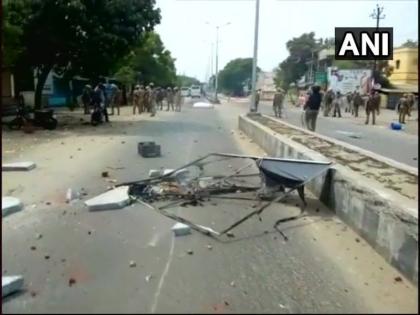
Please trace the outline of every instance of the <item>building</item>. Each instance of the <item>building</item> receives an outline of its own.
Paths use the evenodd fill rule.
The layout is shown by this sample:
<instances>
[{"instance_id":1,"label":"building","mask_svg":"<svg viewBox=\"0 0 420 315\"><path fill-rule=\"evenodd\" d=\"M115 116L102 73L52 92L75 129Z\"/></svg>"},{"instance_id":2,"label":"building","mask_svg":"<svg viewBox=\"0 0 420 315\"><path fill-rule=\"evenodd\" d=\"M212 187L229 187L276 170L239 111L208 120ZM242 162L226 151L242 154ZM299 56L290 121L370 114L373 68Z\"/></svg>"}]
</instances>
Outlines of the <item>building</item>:
<instances>
[{"instance_id":1,"label":"building","mask_svg":"<svg viewBox=\"0 0 420 315\"><path fill-rule=\"evenodd\" d=\"M275 76L274 72L265 72L261 71L258 75L258 79L256 85L257 89L261 89L261 97L260 95L261 100L273 100L275 92L276 92L276 87L274 82L274 78Z\"/></svg>"},{"instance_id":2,"label":"building","mask_svg":"<svg viewBox=\"0 0 420 315\"><path fill-rule=\"evenodd\" d=\"M391 67L392 65L393 71L389 79L392 85L394 85L397 89L408 90L417 90L412 92L418 92L418 48L399 47L401 48L395 48L393 52L393 60L388 61Z\"/></svg>"}]
</instances>

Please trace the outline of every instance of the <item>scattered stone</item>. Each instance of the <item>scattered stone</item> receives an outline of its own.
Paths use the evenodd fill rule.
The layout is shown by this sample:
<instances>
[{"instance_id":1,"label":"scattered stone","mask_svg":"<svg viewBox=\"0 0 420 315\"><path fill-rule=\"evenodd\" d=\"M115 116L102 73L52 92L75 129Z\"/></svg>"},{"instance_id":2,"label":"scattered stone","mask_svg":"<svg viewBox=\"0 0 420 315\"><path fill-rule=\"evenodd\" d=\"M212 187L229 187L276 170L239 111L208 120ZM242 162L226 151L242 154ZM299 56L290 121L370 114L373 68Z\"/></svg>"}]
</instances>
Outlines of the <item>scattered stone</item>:
<instances>
[{"instance_id":1,"label":"scattered stone","mask_svg":"<svg viewBox=\"0 0 420 315\"><path fill-rule=\"evenodd\" d=\"M66 143L62 142L61 141L61 145L64 145Z\"/></svg>"},{"instance_id":2,"label":"scattered stone","mask_svg":"<svg viewBox=\"0 0 420 315\"><path fill-rule=\"evenodd\" d=\"M191 229L188 225L178 222L171 228L175 235L176 236L182 236L187 235L191 233Z\"/></svg>"},{"instance_id":3,"label":"scattered stone","mask_svg":"<svg viewBox=\"0 0 420 315\"><path fill-rule=\"evenodd\" d=\"M71 159L73 159L73 156L68 157Z\"/></svg>"},{"instance_id":4,"label":"scattered stone","mask_svg":"<svg viewBox=\"0 0 420 315\"><path fill-rule=\"evenodd\" d=\"M7 197L2 197L2 217L4 217L11 214L15 212L17 212L23 209L23 205L19 199L15 197L5 196Z\"/></svg>"},{"instance_id":5,"label":"scattered stone","mask_svg":"<svg viewBox=\"0 0 420 315\"><path fill-rule=\"evenodd\" d=\"M38 294L34 291L31 291L30 293L31 297L34 297Z\"/></svg>"},{"instance_id":6,"label":"scattered stone","mask_svg":"<svg viewBox=\"0 0 420 315\"><path fill-rule=\"evenodd\" d=\"M78 147L78 151L81 151L83 149L79 148Z\"/></svg>"},{"instance_id":7,"label":"scattered stone","mask_svg":"<svg viewBox=\"0 0 420 315\"><path fill-rule=\"evenodd\" d=\"M38 233L36 235L36 239L40 239L44 236L42 234Z\"/></svg>"},{"instance_id":8,"label":"scattered stone","mask_svg":"<svg viewBox=\"0 0 420 315\"><path fill-rule=\"evenodd\" d=\"M76 284L76 279L72 278L70 278L68 282L69 287L74 286L72 285Z\"/></svg>"},{"instance_id":9,"label":"scattered stone","mask_svg":"<svg viewBox=\"0 0 420 315\"><path fill-rule=\"evenodd\" d=\"M207 248L210 250L212 250L213 247L211 245L207 245Z\"/></svg>"},{"instance_id":10,"label":"scattered stone","mask_svg":"<svg viewBox=\"0 0 420 315\"><path fill-rule=\"evenodd\" d=\"M236 285L234 281L233 280L230 284L231 287L236 287Z\"/></svg>"},{"instance_id":11,"label":"scattered stone","mask_svg":"<svg viewBox=\"0 0 420 315\"><path fill-rule=\"evenodd\" d=\"M277 236L273 236L273 239L276 240L277 240Z\"/></svg>"},{"instance_id":12,"label":"scattered stone","mask_svg":"<svg viewBox=\"0 0 420 315\"><path fill-rule=\"evenodd\" d=\"M134 261L130 261L129 266L132 267L136 267L136 262Z\"/></svg>"},{"instance_id":13,"label":"scattered stone","mask_svg":"<svg viewBox=\"0 0 420 315\"><path fill-rule=\"evenodd\" d=\"M418 160L418 158L417 157L413 157L413 160Z\"/></svg>"},{"instance_id":14,"label":"scattered stone","mask_svg":"<svg viewBox=\"0 0 420 315\"><path fill-rule=\"evenodd\" d=\"M365 284L363 285L368 286L368 283L366 282L363 283Z\"/></svg>"},{"instance_id":15,"label":"scattered stone","mask_svg":"<svg viewBox=\"0 0 420 315\"><path fill-rule=\"evenodd\" d=\"M404 280L399 276L398 276L394 278L394 281L398 282L402 282Z\"/></svg>"},{"instance_id":16,"label":"scattered stone","mask_svg":"<svg viewBox=\"0 0 420 315\"><path fill-rule=\"evenodd\" d=\"M280 303L277 305L281 308L285 308L286 307L282 304Z\"/></svg>"},{"instance_id":17,"label":"scattered stone","mask_svg":"<svg viewBox=\"0 0 420 315\"><path fill-rule=\"evenodd\" d=\"M264 234L268 234L269 232L270 231L266 230L265 229Z\"/></svg>"},{"instance_id":18,"label":"scattered stone","mask_svg":"<svg viewBox=\"0 0 420 315\"><path fill-rule=\"evenodd\" d=\"M72 190L74 189L69 188L67 191L66 196L66 202L69 203L80 198L80 193L76 191Z\"/></svg>"},{"instance_id":19,"label":"scattered stone","mask_svg":"<svg viewBox=\"0 0 420 315\"><path fill-rule=\"evenodd\" d=\"M61 259L61 262L64 262L62 263L66 262L66 259L62 258L64 259Z\"/></svg>"},{"instance_id":20,"label":"scattered stone","mask_svg":"<svg viewBox=\"0 0 420 315\"><path fill-rule=\"evenodd\" d=\"M120 209L126 207L130 202L130 198L128 195L128 186L121 186L114 189L108 191L100 195L85 201L85 205L87 206L90 211L99 210L105 210Z\"/></svg>"},{"instance_id":21,"label":"scattered stone","mask_svg":"<svg viewBox=\"0 0 420 315\"><path fill-rule=\"evenodd\" d=\"M257 206L257 204L252 204L251 206L252 208L256 208Z\"/></svg>"},{"instance_id":22,"label":"scattered stone","mask_svg":"<svg viewBox=\"0 0 420 315\"><path fill-rule=\"evenodd\" d=\"M44 257L47 261L50 257L49 255L45 255Z\"/></svg>"},{"instance_id":23,"label":"scattered stone","mask_svg":"<svg viewBox=\"0 0 420 315\"><path fill-rule=\"evenodd\" d=\"M51 205L51 202L46 202L46 205Z\"/></svg>"},{"instance_id":24,"label":"scattered stone","mask_svg":"<svg viewBox=\"0 0 420 315\"><path fill-rule=\"evenodd\" d=\"M29 248L33 251L35 251L36 250L36 246L32 246Z\"/></svg>"},{"instance_id":25,"label":"scattered stone","mask_svg":"<svg viewBox=\"0 0 420 315\"><path fill-rule=\"evenodd\" d=\"M348 289L344 289L344 292L348 293Z\"/></svg>"},{"instance_id":26,"label":"scattered stone","mask_svg":"<svg viewBox=\"0 0 420 315\"><path fill-rule=\"evenodd\" d=\"M90 231L88 231L88 235L91 235L93 233Z\"/></svg>"},{"instance_id":27,"label":"scattered stone","mask_svg":"<svg viewBox=\"0 0 420 315\"><path fill-rule=\"evenodd\" d=\"M361 239L357 238L354 240L358 243L361 241L359 240Z\"/></svg>"},{"instance_id":28,"label":"scattered stone","mask_svg":"<svg viewBox=\"0 0 420 315\"><path fill-rule=\"evenodd\" d=\"M105 178L108 177L109 177L109 172L105 171L104 170L101 174L101 176Z\"/></svg>"},{"instance_id":29,"label":"scattered stone","mask_svg":"<svg viewBox=\"0 0 420 315\"><path fill-rule=\"evenodd\" d=\"M227 306L229 306L229 305L228 301L224 300L224 304Z\"/></svg>"},{"instance_id":30,"label":"scattered stone","mask_svg":"<svg viewBox=\"0 0 420 315\"><path fill-rule=\"evenodd\" d=\"M153 275L147 275L145 278L146 282L149 282L151 280L152 276Z\"/></svg>"},{"instance_id":31,"label":"scattered stone","mask_svg":"<svg viewBox=\"0 0 420 315\"><path fill-rule=\"evenodd\" d=\"M236 236L231 232L227 232L226 235L231 238L234 238Z\"/></svg>"},{"instance_id":32,"label":"scattered stone","mask_svg":"<svg viewBox=\"0 0 420 315\"><path fill-rule=\"evenodd\" d=\"M4 297L13 293L20 290L23 286L23 276L19 275L17 276L2 276L2 297Z\"/></svg>"},{"instance_id":33,"label":"scattered stone","mask_svg":"<svg viewBox=\"0 0 420 315\"><path fill-rule=\"evenodd\" d=\"M67 212L65 209L62 213L62 215L65 215Z\"/></svg>"},{"instance_id":34,"label":"scattered stone","mask_svg":"<svg viewBox=\"0 0 420 315\"><path fill-rule=\"evenodd\" d=\"M28 171L34 169L36 166L37 165L33 162L30 161L26 162L20 162L8 163L2 164L2 171Z\"/></svg>"},{"instance_id":35,"label":"scattered stone","mask_svg":"<svg viewBox=\"0 0 420 315\"><path fill-rule=\"evenodd\" d=\"M187 249L187 254L192 255L194 254L193 250L189 249L188 251Z\"/></svg>"},{"instance_id":36,"label":"scattered stone","mask_svg":"<svg viewBox=\"0 0 420 315\"><path fill-rule=\"evenodd\" d=\"M121 141L121 144L125 144L126 142L125 141Z\"/></svg>"},{"instance_id":37,"label":"scattered stone","mask_svg":"<svg viewBox=\"0 0 420 315\"><path fill-rule=\"evenodd\" d=\"M215 202L212 202L211 205L215 206L219 205Z\"/></svg>"}]
</instances>

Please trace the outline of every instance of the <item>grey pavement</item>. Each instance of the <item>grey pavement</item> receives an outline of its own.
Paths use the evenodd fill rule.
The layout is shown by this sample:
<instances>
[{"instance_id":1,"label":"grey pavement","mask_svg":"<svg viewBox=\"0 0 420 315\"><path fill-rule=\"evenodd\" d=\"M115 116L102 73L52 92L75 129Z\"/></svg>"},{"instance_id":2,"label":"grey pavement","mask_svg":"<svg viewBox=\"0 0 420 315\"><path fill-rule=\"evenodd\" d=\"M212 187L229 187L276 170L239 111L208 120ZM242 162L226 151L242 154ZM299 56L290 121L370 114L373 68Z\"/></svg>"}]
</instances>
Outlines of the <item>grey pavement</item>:
<instances>
[{"instance_id":1,"label":"grey pavement","mask_svg":"<svg viewBox=\"0 0 420 315\"><path fill-rule=\"evenodd\" d=\"M354 118L348 113L342 113L344 118L338 118L318 116L317 123L316 132L351 144L406 164L414 167L418 167L418 121L413 117L417 117L417 112L415 112L409 122L409 132L391 130L388 125L393 121L397 121L397 115L394 111L383 109L378 119L378 124L374 126L364 124L365 120L365 114L361 109L360 117ZM297 126L302 127L302 114L301 110L286 105L286 116L282 119L287 122ZM262 101L259 108L260 112L274 117L271 103L266 101ZM244 113L248 110L249 104L246 99L239 100L231 98L230 103L243 108ZM354 138L350 136L351 133L362 136L359 138ZM224 99L226 105L227 99Z\"/></svg>"},{"instance_id":2,"label":"grey pavement","mask_svg":"<svg viewBox=\"0 0 420 315\"><path fill-rule=\"evenodd\" d=\"M189 235L175 237L171 228L176 222L140 204L135 204L122 209L90 212L82 201L66 205L66 192L69 187L86 191L85 200L104 192L110 184L100 173L109 171L109 178L118 182L147 178L150 169L173 169L213 151L258 155L265 153L237 130L238 115L244 111L241 106L216 105L214 109L194 109L188 100L181 113L159 112L156 117L130 115L131 108L123 108L121 117L111 116L112 123L94 128L87 126L53 132L41 131L24 137L46 138L32 147L17 148L3 147L7 159L25 158L35 161L39 167L28 173L3 173L2 193L18 197L28 206L26 210L4 218L2 224L2 275L21 274L25 279L24 292L7 297L2 303L3 313L143 313L354 313L379 312L416 313L418 304L417 288L391 267L366 243L309 194L308 216L279 226L288 241L272 226L278 219L298 213L299 198L294 195L263 213L262 220L251 220L233 230L235 237L222 241L216 241L194 231ZM216 206L178 208L174 211L198 223L219 230L252 209L242 201L224 202L218 201ZM144 159L137 154L137 142L152 140L162 146L162 157ZM6 140L15 135L3 132L3 142L10 146L16 142ZM220 173L229 173L229 168L221 168Z\"/></svg>"}]
</instances>

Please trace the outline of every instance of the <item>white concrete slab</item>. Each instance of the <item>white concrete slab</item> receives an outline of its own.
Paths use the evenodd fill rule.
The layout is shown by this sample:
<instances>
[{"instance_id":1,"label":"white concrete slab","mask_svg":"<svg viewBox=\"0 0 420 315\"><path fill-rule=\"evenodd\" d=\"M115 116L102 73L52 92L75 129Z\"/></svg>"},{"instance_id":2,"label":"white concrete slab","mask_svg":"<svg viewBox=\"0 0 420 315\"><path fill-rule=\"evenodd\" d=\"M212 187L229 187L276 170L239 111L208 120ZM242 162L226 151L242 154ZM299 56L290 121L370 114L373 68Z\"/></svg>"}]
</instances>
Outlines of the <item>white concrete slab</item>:
<instances>
[{"instance_id":1,"label":"white concrete slab","mask_svg":"<svg viewBox=\"0 0 420 315\"><path fill-rule=\"evenodd\" d=\"M198 103L194 103L193 106L195 108L199 108L210 109L214 108L214 105L210 103L200 102L196 102Z\"/></svg>"},{"instance_id":2,"label":"white concrete slab","mask_svg":"<svg viewBox=\"0 0 420 315\"><path fill-rule=\"evenodd\" d=\"M182 236L186 235L191 234L191 229L188 225L178 222L172 228L173 233L174 231L175 236Z\"/></svg>"},{"instance_id":3,"label":"white concrete slab","mask_svg":"<svg viewBox=\"0 0 420 315\"><path fill-rule=\"evenodd\" d=\"M28 161L26 162L22 162L6 163L2 164L2 171L28 171L33 169L37 166L36 165L34 162Z\"/></svg>"},{"instance_id":4,"label":"white concrete slab","mask_svg":"<svg viewBox=\"0 0 420 315\"><path fill-rule=\"evenodd\" d=\"M6 197L2 197L2 217L4 217L12 213L19 211L23 209L23 205L19 199L15 197L7 196Z\"/></svg>"},{"instance_id":5,"label":"white concrete slab","mask_svg":"<svg viewBox=\"0 0 420 315\"><path fill-rule=\"evenodd\" d=\"M121 186L97 196L86 201L85 200L85 204L90 211L99 210L105 210L120 209L126 207L130 203L130 199L128 193L128 186Z\"/></svg>"},{"instance_id":6,"label":"white concrete slab","mask_svg":"<svg viewBox=\"0 0 420 315\"><path fill-rule=\"evenodd\" d=\"M19 276L2 276L2 297L4 297L15 292L20 290L23 286L23 276L17 275Z\"/></svg>"}]
</instances>

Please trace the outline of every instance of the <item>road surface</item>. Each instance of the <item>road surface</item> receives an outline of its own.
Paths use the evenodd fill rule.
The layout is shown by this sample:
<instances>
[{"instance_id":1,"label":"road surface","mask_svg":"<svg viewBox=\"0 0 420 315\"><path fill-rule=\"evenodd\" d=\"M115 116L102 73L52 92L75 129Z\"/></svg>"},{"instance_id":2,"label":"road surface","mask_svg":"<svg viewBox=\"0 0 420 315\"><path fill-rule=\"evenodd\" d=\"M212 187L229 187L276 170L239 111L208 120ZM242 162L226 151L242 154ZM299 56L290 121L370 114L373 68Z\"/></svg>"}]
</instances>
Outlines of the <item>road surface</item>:
<instances>
[{"instance_id":1,"label":"road surface","mask_svg":"<svg viewBox=\"0 0 420 315\"><path fill-rule=\"evenodd\" d=\"M414 167L418 168L418 137L417 132L418 128L411 126L417 124L417 121L409 121L411 132L389 130L389 122L373 126L364 124L365 120L365 115L362 110L359 118L353 118L349 113L342 113L344 118L338 118L318 116L316 132L351 144L384 156ZM286 109L286 117L282 118L287 122L302 128L301 110L287 106ZM261 101L259 109L260 112L274 117L271 103L266 101ZM246 99L240 100L231 99L230 104L236 106L240 106L244 111L248 110L249 104ZM382 109L382 115L390 116L390 121L397 119L395 112L387 113L388 109ZM348 136L351 133L362 136L359 138L353 138ZM378 121L382 118L378 116ZM416 117L415 113L412 117Z\"/></svg>"},{"instance_id":2,"label":"road surface","mask_svg":"<svg viewBox=\"0 0 420 315\"><path fill-rule=\"evenodd\" d=\"M358 236L309 195L308 216L280 225L287 241L273 227L274 221L298 212L299 199L295 195L265 211L261 222L257 219L248 221L234 230L235 238L217 241L195 232L188 236L174 238L170 229L173 221L139 204L120 210L89 212L81 202L66 204L64 200L67 188L86 189L89 198L104 191L110 184L100 174L106 170L119 182L144 178L152 168L175 168L211 151L261 155L265 153L237 130L237 120L242 107L220 105L213 109L193 109L188 101L181 113L159 112L153 119L145 115L132 117L129 108L124 108L120 117L111 116L112 123L94 128L80 123L53 132L41 131L28 135L17 132L3 132L3 161L34 160L38 168L26 173L3 173L2 194L20 197L26 209L2 219L2 274L23 274L25 281L25 291L5 299L2 305L4 313L53 313L57 312L118 313L316 313L417 312L417 289ZM251 208L243 202L219 203L210 206L179 208L177 212L199 223L220 229ZM162 145L162 158L144 159L137 155L137 142L151 139ZM226 175L231 169L221 168L220 172ZM136 267L130 267L130 261L135 261Z\"/></svg>"}]
</instances>

